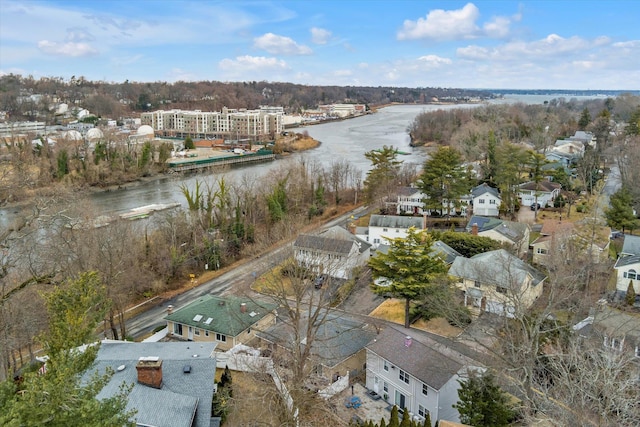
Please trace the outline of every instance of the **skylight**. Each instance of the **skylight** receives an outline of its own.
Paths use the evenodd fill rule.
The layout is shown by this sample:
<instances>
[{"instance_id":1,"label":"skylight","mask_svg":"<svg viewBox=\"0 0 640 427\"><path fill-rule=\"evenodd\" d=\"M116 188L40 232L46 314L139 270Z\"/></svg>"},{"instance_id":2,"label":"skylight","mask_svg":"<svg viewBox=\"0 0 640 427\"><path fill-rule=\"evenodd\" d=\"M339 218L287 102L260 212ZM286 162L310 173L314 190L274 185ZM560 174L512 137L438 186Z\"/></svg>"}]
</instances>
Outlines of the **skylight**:
<instances>
[{"instance_id":1,"label":"skylight","mask_svg":"<svg viewBox=\"0 0 640 427\"><path fill-rule=\"evenodd\" d=\"M193 322L194 321L198 322L199 321L203 318L203 315L197 314L199 315L197 315L193 318Z\"/></svg>"},{"instance_id":2,"label":"skylight","mask_svg":"<svg viewBox=\"0 0 640 427\"><path fill-rule=\"evenodd\" d=\"M213 321L211 320L213 320L210 316L204 323L208 325Z\"/></svg>"}]
</instances>

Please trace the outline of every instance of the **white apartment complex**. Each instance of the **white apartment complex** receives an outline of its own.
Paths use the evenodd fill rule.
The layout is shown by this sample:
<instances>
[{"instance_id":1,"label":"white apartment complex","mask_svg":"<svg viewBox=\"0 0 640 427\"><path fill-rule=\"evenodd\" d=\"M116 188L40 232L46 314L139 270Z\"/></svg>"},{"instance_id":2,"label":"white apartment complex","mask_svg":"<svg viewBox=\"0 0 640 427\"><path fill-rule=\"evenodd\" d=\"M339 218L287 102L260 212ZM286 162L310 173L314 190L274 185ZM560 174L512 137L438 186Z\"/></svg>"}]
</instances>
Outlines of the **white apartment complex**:
<instances>
[{"instance_id":1,"label":"white apartment complex","mask_svg":"<svg viewBox=\"0 0 640 427\"><path fill-rule=\"evenodd\" d=\"M182 136L190 135L196 138L222 138L226 137L234 139L261 139L267 137L273 137L284 130L284 112L282 107L261 107L257 110L235 109L229 109L225 107L221 112L205 112L198 110L191 111L181 110L160 110L141 114L142 124L151 126L156 132L167 135Z\"/></svg>"},{"instance_id":2,"label":"white apartment complex","mask_svg":"<svg viewBox=\"0 0 640 427\"><path fill-rule=\"evenodd\" d=\"M45 132L45 122L27 121L21 122L10 122L0 123L0 136L12 136L22 134L30 134L43 135Z\"/></svg>"}]
</instances>

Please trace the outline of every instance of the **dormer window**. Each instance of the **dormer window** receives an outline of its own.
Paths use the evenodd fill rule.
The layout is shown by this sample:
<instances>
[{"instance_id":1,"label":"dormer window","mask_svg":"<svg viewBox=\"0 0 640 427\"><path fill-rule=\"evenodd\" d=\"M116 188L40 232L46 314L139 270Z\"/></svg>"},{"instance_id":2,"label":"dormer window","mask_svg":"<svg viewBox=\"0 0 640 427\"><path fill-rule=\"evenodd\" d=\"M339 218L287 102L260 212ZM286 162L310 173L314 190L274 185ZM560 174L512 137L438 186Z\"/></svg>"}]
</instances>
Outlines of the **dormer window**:
<instances>
[{"instance_id":1,"label":"dormer window","mask_svg":"<svg viewBox=\"0 0 640 427\"><path fill-rule=\"evenodd\" d=\"M634 280L638 278L638 274L637 273L634 269L631 269L629 270L623 274L624 278L626 278Z\"/></svg>"}]
</instances>

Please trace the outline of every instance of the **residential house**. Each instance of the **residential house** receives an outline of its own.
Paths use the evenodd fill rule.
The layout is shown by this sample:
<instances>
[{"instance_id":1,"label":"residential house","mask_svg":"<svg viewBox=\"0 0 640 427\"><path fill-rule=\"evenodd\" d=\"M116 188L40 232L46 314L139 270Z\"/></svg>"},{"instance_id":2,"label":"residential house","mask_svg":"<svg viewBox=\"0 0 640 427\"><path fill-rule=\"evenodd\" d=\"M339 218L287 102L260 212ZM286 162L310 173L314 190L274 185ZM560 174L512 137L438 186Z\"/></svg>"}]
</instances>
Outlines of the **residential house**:
<instances>
[{"instance_id":1,"label":"residential house","mask_svg":"<svg viewBox=\"0 0 640 427\"><path fill-rule=\"evenodd\" d=\"M132 389L127 398L126 411L136 410L133 420L137 426L174 427L208 427L212 425L211 404L214 393L216 362L214 351L217 345L213 342L192 343L180 342L132 342L105 340L101 344L93 365L85 375L86 380L95 373L104 374L110 369L113 373L109 380L96 397L100 400L112 397L120 393L123 384L130 385Z\"/></svg>"},{"instance_id":2,"label":"residential house","mask_svg":"<svg viewBox=\"0 0 640 427\"><path fill-rule=\"evenodd\" d=\"M247 298L231 297L222 297L210 295L204 295L181 309L171 310L165 318L169 335L180 339L201 342L217 342L219 350L226 351L238 344L245 344L254 338L257 332L266 329L276 323L276 304L258 302Z\"/></svg>"},{"instance_id":3,"label":"residential house","mask_svg":"<svg viewBox=\"0 0 640 427\"><path fill-rule=\"evenodd\" d=\"M540 236L534 241L531 244L533 254L532 261L533 264L548 266L550 259L553 259L553 253L556 249L560 249L564 243L571 237L574 227L574 223L565 221L564 222L553 219L544 221L540 232Z\"/></svg>"},{"instance_id":4,"label":"residential house","mask_svg":"<svg viewBox=\"0 0 640 427\"><path fill-rule=\"evenodd\" d=\"M572 141L578 141L582 143L585 147L588 146L595 149L597 143L597 139L592 132L582 131L576 131L573 136L567 138Z\"/></svg>"},{"instance_id":5,"label":"residential house","mask_svg":"<svg viewBox=\"0 0 640 427\"><path fill-rule=\"evenodd\" d=\"M476 255L470 258L456 257L449 270L449 275L454 278L456 287L463 291L465 306L473 307L478 311L484 311L510 317L520 316L528 309L542 293L545 275L515 256L503 249L499 249Z\"/></svg>"},{"instance_id":6,"label":"residential house","mask_svg":"<svg viewBox=\"0 0 640 427\"><path fill-rule=\"evenodd\" d=\"M294 256L297 262L311 269L317 274L342 279L351 279L355 268L366 265L370 256L371 244L355 236L342 227L335 226L314 234L300 234L294 243Z\"/></svg>"},{"instance_id":7,"label":"residential house","mask_svg":"<svg viewBox=\"0 0 640 427\"><path fill-rule=\"evenodd\" d=\"M513 249L516 254L521 257L525 256L528 251L529 245L530 228L528 224L475 215L470 218L466 231L476 235L488 237L505 244Z\"/></svg>"},{"instance_id":8,"label":"residential house","mask_svg":"<svg viewBox=\"0 0 640 427\"><path fill-rule=\"evenodd\" d=\"M557 140L553 146L549 146L545 151L545 157L548 161L561 163L564 166L569 167L575 164L584 156L585 149L585 145L582 141L576 140L567 139L563 140Z\"/></svg>"},{"instance_id":9,"label":"residential house","mask_svg":"<svg viewBox=\"0 0 640 427\"><path fill-rule=\"evenodd\" d=\"M367 242L371 243L374 250L381 244L388 244L391 238L405 238L409 228L413 227L420 230L426 228L422 217L401 216L389 215L371 215L369 223Z\"/></svg>"},{"instance_id":10,"label":"residential house","mask_svg":"<svg viewBox=\"0 0 640 427\"><path fill-rule=\"evenodd\" d=\"M459 379L464 377L471 366L466 358L451 349L434 342L425 345L426 340L416 332L415 336L408 336L403 331L387 326L366 347L366 387L380 396L391 405L396 405L402 410L407 410L414 419L423 421L429 413L433 426L439 420L459 421L459 414L453 406L458 400Z\"/></svg>"},{"instance_id":11,"label":"residential house","mask_svg":"<svg viewBox=\"0 0 640 427\"><path fill-rule=\"evenodd\" d=\"M363 371L366 360L365 346L375 338L376 332L372 326L359 320L338 312L320 312L320 318L310 350L309 364L313 367L310 382L320 387L325 386L348 374L352 377L357 375ZM283 314L277 323L270 328L258 334L261 348L270 350L272 355L282 351L286 360L296 342L295 335L294 321ZM304 317L297 325L300 330L307 331L308 319ZM308 341L304 336L299 345L306 346Z\"/></svg>"},{"instance_id":12,"label":"residential house","mask_svg":"<svg viewBox=\"0 0 640 427\"><path fill-rule=\"evenodd\" d=\"M560 195L561 185L547 180L544 180L538 183L530 182L520 184L519 189L518 196L521 202L521 206L531 206L537 203L542 207L553 206L553 201Z\"/></svg>"},{"instance_id":13,"label":"residential house","mask_svg":"<svg viewBox=\"0 0 640 427\"><path fill-rule=\"evenodd\" d=\"M395 203L388 203L387 206L390 207L394 206L395 210L398 215L404 214L415 215L432 215L432 210L424 210L424 201L428 196L423 193L420 189L412 187L405 187L400 190ZM437 214L449 212L449 215L466 216L468 210L471 205L471 195L462 195L455 204L448 201L443 201L443 208Z\"/></svg>"},{"instance_id":14,"label":"residential house","mask_svg":"<svg viewBox=\"0 0 640 427\"><path fill-rule=\"evenodd\" d=\"M602 226L589 220L582 221L577 223L565 222L552 219L543 221L540 237L530 244L533 249L533 263L548 266L560 253L566 260L575 255L580 256L585 254L589 255L593 263L599 263L608 260L610 241L609 236L611 231L609 227Z\"/></svg>"},{"instance_id":15,"label":"residential house","mask_svg":"<svg viewBox=\"0 0 640 427\"><path fill-rule=\"evenodd\" d=\"M601 344L605 348L620 353L625 353L635 358L640 365L640 318L634 315L630 314L608 307L606 303L601 305L591 313L591 315L574 326L573 330L585 339L589 339Z\"/></svg>"},{"instance_id":16,"label":"residential house","mask_svg":"<svg viewBox=\"0 0 640 427\"><path fill-rule=\"evenodd\" d=\"M495 188L491 187L485 183L484 183L473 188L471 193L473 210L474 215L489 216L497 217L499 214L499 209L501 202L500 192Z\"/></svg>"},{"instance_id":17,"label":"residential house","mask_svg":"<svg viewBox=\"0 0 640 427\"><path fill-rule=\"evenodd\" d=\"M640 295L640 236L625 235L623 246L619 257L614 267L617 273L616 290L619 295L625 296L630 282L633 284L636 295Z\"/></svg>"}]
</instances>

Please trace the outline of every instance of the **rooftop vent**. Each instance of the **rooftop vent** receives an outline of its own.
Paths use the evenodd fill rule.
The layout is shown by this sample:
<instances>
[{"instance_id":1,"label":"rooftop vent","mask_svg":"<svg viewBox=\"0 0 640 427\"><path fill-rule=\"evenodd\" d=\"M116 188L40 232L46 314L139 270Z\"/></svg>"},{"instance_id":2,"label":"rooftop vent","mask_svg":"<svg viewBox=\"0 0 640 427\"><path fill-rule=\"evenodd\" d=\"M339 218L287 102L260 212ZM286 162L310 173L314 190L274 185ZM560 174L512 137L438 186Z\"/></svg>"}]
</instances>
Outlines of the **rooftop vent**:
<instances>
[{"instance_id":1,"label":"rooftop vent","mask_svg":"<svg viewBox=\"0 0 640 427\"><path fill-rule=\"evenodd\" d=\"M187 374L191 373L191 365L185 365L183 368L183 373Z\"/></svg>"}]
</instances>

